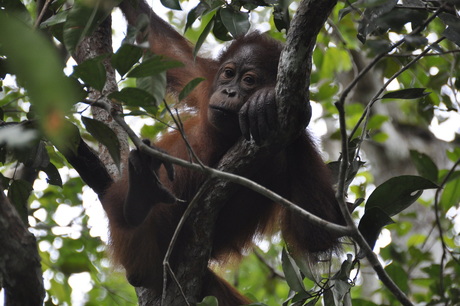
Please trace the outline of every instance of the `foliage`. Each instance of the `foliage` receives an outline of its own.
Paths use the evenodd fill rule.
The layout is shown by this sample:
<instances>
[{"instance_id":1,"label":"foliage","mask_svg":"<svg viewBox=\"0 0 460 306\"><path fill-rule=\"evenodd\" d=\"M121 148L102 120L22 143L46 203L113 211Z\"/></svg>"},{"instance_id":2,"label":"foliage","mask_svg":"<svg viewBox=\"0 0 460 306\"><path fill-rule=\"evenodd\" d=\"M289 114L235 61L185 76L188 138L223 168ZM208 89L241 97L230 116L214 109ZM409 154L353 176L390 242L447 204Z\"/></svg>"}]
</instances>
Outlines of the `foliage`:
<instances>
[{"instance_id":1,"label":"foliage","mask_svg":"<svg viewBox=\"0 0 460 306\"><path fill-rule=\"evenodd\" d=\"M365 239L378 253L387 273L413 302L460 304L459 221L455 219L460 209L460 148L455 140L439 149L435 157L414 148L406 153L415 170L409 176L400 173L383 181L366 162L366 143L378 144L383 148L391 142L386 124L429 132L430 125L456 116L460 105L459 34L458 1L388 1L340 1L318 38L313 60L310 99L322 105L322 119L336 122L339 115L336 102L346 98L348 82L342 80L358 67L357 53L368 62L377 58L373 73L380 73L378 93L369 96L362 87L345 105L349 166L346 182L348 199L358 206L353 215ZM83 198L88 199L84 184L61 155L63 151L76 152L81 137L93 145L100 142L108 148L115 162L120 163L117 138L106 125L88 117L87 98L89 87L102 90L107 77L103 61L108 58L120 77L120 90L109 95L112 100L124 105L125 116L160 119L139 129L141 136L153 138L165 128L163 122L171 121L164 105L166 70L183 64L149 53L141 60L146 48L133 42L141 29L130 30L121 47L112 54L94 58L73 67L73 74L63 75L66 56L73 53L84 36L90 34L118 3L77 1L67 10L67 1L55 1L50 4L51 15L37 23L36 3L0 1L0 80L0 144L1 180L10 200L37 237L47 289L47 305L75 303L69 285L76 276L90 278L89 285L79 302L89 304L135 304L134 291L126 283L122 274L110 269L101 238L93 234ZM328 305L350 304L375 306L377 296L381 304L395 304L398 300L383 286L375 287L374 297L369 296L361 271L365 262L357 246L350 242L344 244L345 255L324 269L311 269L309 263L289 256L279 238L259 243L261 248L246 258L238 270L227 275L245 294L266 305L313 305L322 300ZM200 33L194 37L197 53L209 34L224 41L245 33L250 29L250 17L271 11L269 35L283 39L296 5L287 1L253 0L205 0L188 12L184 31ZM189 83L180 96L181 101L202 79L196 79ZM21 168L39 173L39 181L22 176ZM372 108L376 104L395 107L397 115ZM180 9L179 0L162 0L165 7ZM378 239L382 232L391 234L391 242L383 246ZM327 135L329 141L341 140L338 128ZM215 301L208 297L201 305L214 305ZM414 226L422 220L426 230L422 231ZM338 172L338 163L332 162L330 167ZM198 31L194 28L198 19L202 21ZM73 217L62 219L69 211Z\"/></svg>"}]
</instances>

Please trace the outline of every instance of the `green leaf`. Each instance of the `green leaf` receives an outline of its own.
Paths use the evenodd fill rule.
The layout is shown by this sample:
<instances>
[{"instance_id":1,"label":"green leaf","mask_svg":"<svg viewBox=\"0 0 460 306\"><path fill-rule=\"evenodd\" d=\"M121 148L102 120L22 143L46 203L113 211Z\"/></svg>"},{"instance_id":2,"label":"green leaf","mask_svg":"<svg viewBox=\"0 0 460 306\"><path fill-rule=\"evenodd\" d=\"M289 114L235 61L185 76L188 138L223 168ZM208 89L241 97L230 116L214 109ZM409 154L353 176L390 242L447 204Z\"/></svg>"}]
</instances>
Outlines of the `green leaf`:
<instances>
[{"instance_id":1,"label":"green leaf","mask_svg":"<svg viewBox=\"0 0 460 306\"><path fill-rule=\"evenodd\" d=\"M30 98L30 102L34 107L42 129L46 136L55 142L66 141L67 136L63 127L65 115L70 109L81 97L81 89L75 86L74 80L65 76L63 72L63 66L59 55L48 39L43 36L41 32L33 30L9 15L0 9L0 43L3 53L8 59L9 67L26 89Z\"/></svg>"},{"instance_id":2,"label":"green leaf","mask_svg":"<svg viewBox=\"0 0 460 306\"><path fill-rule=\"evenodd\" d=\"M387 94L383 95L381 99L415 99L423 97L431 93L429 92L425 92L425 88L411 88L409 89L404 89L386 93Z\"/></svg>"},{"instance_id":3,"label":"green leaf","mask_svg":"<svg viewBox=\"0 0 460 306\"><path fill-rule=\"evenodd\" d=\"M72 75L74 77L79 78L87 85L101 92L103 89L106 82L106 71L103 62L107 57L107 55L102 55L97 57L86 60L82 63L74 67L74 71Z\"/></svg>"},{"instance_id":4,"label":"green leaf","mask_svg":"<svg viewBox=\"0 0 460 306\"><path fill-rule=\"evenodd\" d=\"M455 163L459 158L460 160L460 147L456 147L455 149L454 147L452 151L447 150L446 155L449 159L450 160Z\"/></svg>"},{"instance_id":5,"label":"green leaf","mask_svg":"<svg viewBox=\"0 0 460 306\"><path fill-rule=\"evenodd\" d=\"M454 15L452 15L448 13L441 13L439 17L444 23L447 27L442 34L444 36L458 46L460 46L460 19Z\"/></svg>"},{"instance_id":6,"label":"green leaf","mask_svg":"<svg viewBox=\"0 0 460 306\"><path fill-rule=\"evenodd\" d=\"M186 22L184 30L184 33L186 33L188 29L192 27L193 24L198 18L200 16L206 11L207 7L204 2L199 2L199 3L197 6L190 10L188 14L187 15Z\"/></svg>"},{"instance_id":7,"label":"green leaf","mask_svg":"<svg viewBox=\"0 0 460 306\"><path fill-rule=\"evenodd\" d=\"M179 101L180 101L187 97L201 82L205 80L204 78L199 77L192 80L187 84L186 84L182 90L179 95Z\"/></svg>"},{"instance_id":8,"label":"green leaf","mask_svg":"<svg viewBox=\"0 0 460 306\"><path fill-rule=\"evenodd\" d=\"M244 12L237 11L229 7L224 8L220 9L220 17L223 23L228 30L234 38L238 37L243 36L247 33L250 27L249 18L249 14Z\"/></svg>"},{"instance_id":9,"label":"green leaf","mask_svg":"<svg viewBox=\"0 0 460 306\"><path fill-rule=\"evenodd\" d=\"M46 20L41 23L40 26L41 29L45 29L59 24L63 24L66 22L68 14L68 12L67 10L63 10L52 16Z\"/></svg>"},{"instance_id":10,"label":"green leaf","mask_svg":"<svg viewBox=\"0 0 460 306\"><path fill-rule=\"evenodd\" d=\"M366 7L368 7L364 12L363 16L359 24L357 38L364 44L366 40L368 35L374 32L378 26L376 21L383 15L391 11L397 3L397 0L379 0L375 1L366 1Z\"/></svg>"},{"instance_id":11,"label":"green leaf","mask_svg":"<svg viewBox=\"0 0 460 306\"><path fill-rule=\"evenodd\" d=\"M155 99L151 94L139 88L125 87L119 92L114 92L109 95L109 98L117 100L122 102L130 106L147 107L152 106L156 106Z\"/></svg>"},{"instance_id":12,"label":"green leaf","mask_svg":"<svg viewBox=\"0 0 460 306\"><path fill-rule=\"evenodd\" d=\"M351 288L352 287L348 281L342 280L333 280L335 281L331 281L331 286L333 283L333 285L330 289L332 292L334 297L335 305L347 305L345 299L346 299Z\"/></svg>"},{"instance_id":13,"label":"green leaf","mask_svg":"<svg viewBox=\"0 0 460 306\"><path fill-rule=\"evenodd\" d=\"M352 285L349 282L351 270L353 269L353 257L351 254L347 254L347 259L343 262L339 271L330 279L329 284L330 286L328 290L332 292L333 296L334 303L330 305L348 305L345 303L345 299L350 298L348 294ZM329 296L328 299L332 299Z\"/></svg>"},{"instance_id":14,"label":"green leaf","mask_svg":"<svg viewBox=\"0 0 460 306\"><path fill-rule=\"evenodd\" d=\"M379 133L372 134L372 140L378 142L383 143L388 140L389 137L388 134L387 134L383 132L377 132Z\"/></svg>"},{"instance_id":15,"label":"green leaf","mask_svg":"<svg viewBox=\"0 0 460 306\"><path fill-rule=\"evenodd\" d=\"M435 189L439 187L436 184L426 178L415 176L406 175L391 178L376 188L370 196L365 206L366 211L375 207L379 208L390 217L396 215L416 201L425 189Z\"/></svg>"},{"instance_id":16,"label":"green leaf","mask_svg":"<svg viewBox=\"0 0 460 306\"><path fill-rule=\"evenodd\" d=\"M163 100L165 96L166 92L166 72L163 72L149 77L139 78L137 80L137 87L145 91L154 97L155 105L155 109L151 109L149 108L148 112L156 113L156 108Z\"/></svg>"},{"instance_id":17,"label":"green leaf","mask_svg":"<svg viewBox=\"0 0 460 306\"><path fill-rule=\"evenodd\" d=\"M118 72L122 77L133 67L133 65L137 63L143 54L143 50L141 47L126 43L122 45L112 57L111 62L113 66Z\"/></svg>"},{"instance_id":18,"label":"green leaf","mask_svg":"<svg viewBox=\"0 0 460 306\"><path fill-rule=\"evenodd\" d=\"M348 187L354 179L359 170L365 163L361 161L357 160L354 160L350 165L347 170L347 178L346 176L345 186ZM327 164L328 168L332 171L331 172L334 183L338 183L339 177L341 162L337 161L334 161Z\"/></svg>"},{"instance_id":19,"label":"green leaf","mask_svg":"<svg viewBox=\"0 0 460 306\"><path fill-rule=\"evenodd\" d=\"M320 69L320 77L323 78L333 79L338 72L349 71L352 67L352 63L349 55L346 50L330 47L326 52L324 56L323 62Z\"/></svg>"},{"instance_id":20,"label":"green leaf","mask_svg":"<svg viewBox=\"0 0 460 306\"><path fill-rule=\"evenodd\" d=\"M287 30L289 29L290 25L289 4L290 6L291 1L287 0L280 0L282 1L277 1L278 3L274 5L273 12L274 23L278 31L280 31L284 29Z\"/></svg>"},{"instance_id":21,"label":"green leaf","mask_svg":"<svg viewBox=\"0 0 460 306\"><path fill-rule=\"evenodd\" d=\"M82 121L90 134L107 148L115 164L120 168L120 160L121 162L120 153L120 144L118 139L114 131L102 122L94 119L82 116Z\"/></svg>"},{"instance_id":22,"label":"green leaf","mask_svg":"<svg viewBox=\"0 0 460 306\"><path fill-rule=\"evenodd\" d=\"M127 77L132 77L136 78L147 77L152 76L173 68L183 67L185 65L178 61L165 59L163 56L155 55L150 58L144 61L139 65L134 68L133 70L128 73Z\"/></svg>"},{"instance_id":23,"label":"green leaf","mask_svg":"<svg viewBox=\"0 0 460 306\"><path fill-rule=\"evenodd\" d=\"M6 12L10 15L15 17L16 18L29 26L33 26L33 21L31 15L28 10L26 6L21 2L23 1L15 0L0 0L0 5L4 10Z\"/></svg>"},{"instance_id":24,"label":"green leaf","mask_svg":"<svg viewBox=\"0 0 460 306\"><path fill-rule=\"evenodd\" d=\"M292 299L290 299L292 304L289 304L283 303L283 305L303 305L308 306L309 304L305 304L301 303L304 302L308 299L312 297L312 296L309 292L305 291L301 292L296 293ZM262 304L261 306L266 306L266 304L264 305ZM301 302L300 304L297 302ZM310 304L312 305L314 305L315 304ZM252 306L252 304L250 305Z\"/></svg>"},{"instance_id":25,"label":"green leaf","mask_svg":"<svg viewBox=\"0 0 460 306\"><path fill-rule=\"evenodd\" d=\"M98 22L100 22L102 17L98 11L99 1L93 1L84 3L80 1L76 1L71 9L68 14L66 23L64 25L64 30L63 34L64 43L66 47L70 54L74 53L77 46L83 39L86 36L92 33L96 27Z\"/></svg>"},{"instance_id":26,"label":"green leaf","mask_svg":"<svg viewBox=\"0 0 460 306\"><path fill-rule=\"evenodd\" d=\"M456 45L460 47L460 33L458 28L450 26L448 26L444 32L441 34L444 36L452 42L456 44Z\"/></svg>"},{"instance_id":27,"label":"green leaf","mask_svg":"<svg viewBox=\"0 0 460 306\"><path fill-rule=\"evenodd\" d=\"M222 4L221 1L214 1L212 2L212 6L208 3L204 1L200 1L197 6L190 10L190 11L187 16L187 19L185 28L184 32L186 32L193 24L197 19L216 9Z\"/></svg>"},{"instance_id":28,"label":"green leaf","mask_svg":"<svg viewBox=\"0 0 460 306\"><path fill-rule=\"evenodd\" d=\"M164 6L171 9L176 10L181 10L181 8L180 4L178 0L160 0L163 6Z\"/></svg>"},{"instance_id":29,"label":"green leaf","mask_svg":"<svg viewBox=\"0 0 460 306\"><path fill-rule=\"evenodd\" d=\"M208 297L204 297L204 299L200 302L195 305L199 306L218 306L219 304L217 298L213 296L206 296Z\"/></svg>"},{"instance_id":30,"label":"green leaf","mask_svg":"<svg viewBox=\"0 0 460 306\"><path fill-rule=\"evenodd\" d=\"M210 32L214 25L215 21L215 14L207 24L203 31L200 35L193 51L193 56L196 57L200 49L206 38Z\"/></svg>"},{"instance_id":31,"label":"green leaf","mask_svg":"<svg viewBox=\"0 0 460 306\"><path fill-rule=\"evenodd\" d=\"M77 252L66 254L66 256L62 256L61 260L57 264L61 272L68 275L75 273L87 272L91 271L91 263L86 256L82 255L82 254Z\"/></svg>"},{"instance_id":32,"label":"green leaf","mask_svg":"<svg viewBox=\"0 0 460 306\"><path fill-rule=\"evenodd\" d=\"M396 284L403 292L408 292L409 290L409 285L408 281L409 281L407 273L402 266L395 261L394 260L391 264L385 267L385 270L391 278Z\"/></svg>"},{"instance_id":33,"label":"green leaf","mask_svg":"<svg viewBox=\"0 0 460 306\"><path fill-rule=\"evenodd\" d=\"M324 304L330 306L336 306L334 296L332 290L328 289L330 290L325 290L323 294Z\"/></svg>"},{"instance_id":34,"label":"green leaf","mask_svg":"<svg viewBox=\"0 0 460 306\"><path fill-rule=\"evenodd\" d=\"M430 180L434 182L438 182L438 169L436 165L429 156L423 153L414 150L410 150L410 155L411 159L415 166L418 172L421 176Z\"/></svg>"},{"instance_id":35,"label":"green leaf","mask_svg":"<svg viewBox=\"0 0 460 306\"><path fill-rule=\"evenodd\" d=\"M427 98L418 100L417 107L417 111L420 116L420 118L425 120L426 124L428 125L432 122L434 115L434 105L431 100L433 100L430 98L434 96L432 95L428 97Z\"/></svg>"},{"instance_id":36,"label":"green leaf","mask_svg":"<svg viewBox=\"0 0 460 306\"><path fill-rule=\"evenodd\" d=\"M353 268L353 261L352 257L354 257L350 254L347 254L347 259L344 261L343 262L340 269L332 278L337 280L338 279L348 281L348 280L350 277L350 273Z\"/></svg>"},{"instance_id":37,"label":"green leaf","mask_svg":"<svg viewBox=\"0 0 460 306\"><path fill-rule=\"evenodd\" d=\"M449 181L445 186L443 191L442 194L440 202L441 205L444 209L446 211L452 207L457 206L460 201L460 177L457 176L457 178Z\"/></svg>"},{"instance_id":38,"label":"green leaf","mask_svg":"<svg viewBox=\"0 0 460 306\"><path fill-rule=\"evenodd\" d=\"M306 290L304 287L303 280L300 274L300 271L296 264L294 260L288 253L285 249L283 249L282 254L282 267L285 274L286 280L290 288L296 292L305 292Z\"/></svg>"},{"instance_id":39,"label":"green leaf","mask_svg":"<svg viewBox=\"0 0 460 306\"><path fill-rule=\"evenodd\" d=\"M228 41L232 39L232 36L229 35L229 31L228 30L223 23L222 20L220 16L220 10L218 10L214 19L214 25L212 31L214 36L218 39L224 41Z\"/></svg>"},{"instance_id":40,"label":"green leaf","mask_svg":"<svg viewBox=\"0 0 460 306\"><path fill-rule=\"evenodd\" d=\"M372 130L376 129L380 129L383 123L388 121L389 119L389 117L385 115L378 114L374 114L370 119L367 126L368 129Z\"/></svg>"},{"instance_id":41,"label":"green leaf","mask_svg":"<svg viewBox=\"0 0 460 306\"><path fill-rule=\"evenodd\" d=\"M41 169L41 170L45 172L48 178L47 179L47 183L52 185L56 185L57 186L62 187L62 180L58 170L57 170L56 166L51 163L49 163L46 167Z\"/></svg>"},{"instance_id":42,"label":"green leaf","mask_svg":"<svg viewBox=\"0 0 460 306\"><path fill-rule=\"evenodd\" d=\"M33 188L31 184L24 180L14 180L11 184L8 189L8 198L19 214L24 224L28 225L28 213L27 209L28 205L28 199Z\"/></svg>"},{"instance_id":43,"label":"green leaf","mask_svg":"<svg viewBox=\"0 0 460 306\"><path fill-rule=\"evenodd\" d=\"M142 138L149 139L155 139L158 135L160 132L164 131L166 127L164 123L158 122L154 123L156 124L144 124L140 131L140 134Z\"/></svg>"},{"instance_id":44,"label":"green leaf","mask_svg":"<svg viewBox=\"0 0 460 306\"><path fill-rule=\"evenodd\" d=\"M367 209L364 214L359 223L358 228L363 236L366 240L370 247L373 248L376 242L383 227L390 224L394 223L392 219L381 209L377 207L372 207L374 208Z\"/></svg>"},{"instance_id":45,"label":"green leaf","mask_svg":"<svg viewBox=\"0 0 460 306\"><path fill-rule=\"evenodd\" d=\"M11 179L7 177L5 177L1 172L0 174L0 182L1 186L9 186Z\"/></svg>"},{"instance_id":46,"label":"green leaf","mask_svg":"<svg viewBox=\"0 0 460 306\"><path fill-rule=\"evenodd\" d=\"M80 144L81 138L80 133L78 127L65 119L61 126L63 135L66 135L65 139L51 139L51 141L58 151L60 151L63 155L67 156L78 155L78 148Z\"/></svg>"},{"instance_id":47,"label":"green leaf","mask_svg":"<svg viewBox=\"0 0 460 306\"><path fill-rule=\"evenodd\" d=\"M45 147L45 143L43 141L39 141L37 144L30 148L27 148L24 153L23 151L22 158L18 156L18 160L24 163L25 165L34 169L38 169L40 168L47 167L50 162L50 158L47 151ZM22 151L24 150L19 150Z\"/></svg>"}]
</instances>

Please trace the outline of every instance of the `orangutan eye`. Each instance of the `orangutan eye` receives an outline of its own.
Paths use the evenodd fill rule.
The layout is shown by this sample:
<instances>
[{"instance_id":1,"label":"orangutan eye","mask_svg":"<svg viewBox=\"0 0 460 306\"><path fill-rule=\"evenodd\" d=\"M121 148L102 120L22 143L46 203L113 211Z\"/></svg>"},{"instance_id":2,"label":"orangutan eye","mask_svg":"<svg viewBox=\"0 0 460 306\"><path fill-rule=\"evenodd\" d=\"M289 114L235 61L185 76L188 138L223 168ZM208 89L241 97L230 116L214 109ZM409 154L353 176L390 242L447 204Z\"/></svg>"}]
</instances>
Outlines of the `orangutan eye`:
<instances>
[{"instance_id":1,"label":"orangutan eye","mask_svg":"<svg viewBox=\"0 0 460 306\"><path fill-rule=\"evenodd\" d=\"M251 75L248 75L243 78L243 82L247 85L251 86L255 84L256 82L256 81L255 77Z\"/></svg>"},{"instance_id":2,"label":"orangutan eye","mask_svg":"<svg viewBox=\"0 0 460 306\"><path fill-rule=\"evenodd\" d=\"M233 78L235 75L234 70L229 68L226 68L225 70L224 68L223 75L226 78Z\"/></svg>"}]
</instances>

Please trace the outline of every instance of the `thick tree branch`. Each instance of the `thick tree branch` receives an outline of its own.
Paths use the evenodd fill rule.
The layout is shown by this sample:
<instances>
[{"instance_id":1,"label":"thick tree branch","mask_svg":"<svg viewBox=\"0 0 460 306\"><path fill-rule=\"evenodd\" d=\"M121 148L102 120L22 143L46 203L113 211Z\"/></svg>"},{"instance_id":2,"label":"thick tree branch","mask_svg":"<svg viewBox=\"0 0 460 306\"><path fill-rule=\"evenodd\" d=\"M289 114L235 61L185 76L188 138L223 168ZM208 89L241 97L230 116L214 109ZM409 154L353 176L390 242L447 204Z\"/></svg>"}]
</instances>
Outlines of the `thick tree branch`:
<instances>
[{"instance_id":1,"label":"thick tree branch","mask_svg":"<svg viewBox=\"0 0 460 306\"><path fill-rule=\"evenodd\" d=\"M0 196L0 284L5 290L5 305L42 305L45 296L40 259L35 238L27 229L16 210L11 204L1 188Z\"/></svg>"},{"instance_id":2,"label":"thick tree branch","mask_svg":"<svg viewBox=\"0 0 460 306\"><path fill-rule=\"evenodd\" d=\"M315 1L313 0L309 1L305 0L300 3L297 11L292 21L290 30L287 36L285 49L281 55L278 73L278 77L276 89L279 112L279 121L282 127L283 134L276 140L281 141L284 139L288 142L295 138L298 134L309 122L311 115L311 109L309 103L309 89L313 48L316 42L316 38L319 32L325 23L331 11L337 2L336 0Z\"/></svg>"}]
</instances>

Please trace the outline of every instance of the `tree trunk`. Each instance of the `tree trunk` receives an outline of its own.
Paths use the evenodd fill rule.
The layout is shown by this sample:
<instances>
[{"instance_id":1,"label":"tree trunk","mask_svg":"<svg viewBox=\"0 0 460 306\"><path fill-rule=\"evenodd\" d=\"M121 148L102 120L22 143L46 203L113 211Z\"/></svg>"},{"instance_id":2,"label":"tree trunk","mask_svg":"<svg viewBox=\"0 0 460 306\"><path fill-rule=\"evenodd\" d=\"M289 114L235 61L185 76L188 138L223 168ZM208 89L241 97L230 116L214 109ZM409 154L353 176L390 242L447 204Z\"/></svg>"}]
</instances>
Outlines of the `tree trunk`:
<instances>
[{"instance_id":1,"label":"tree trunk","mask_svg":"<svg viewBox=\"0 0 460 306\"><path fill-rule=\"evenodd\" d=\"M45 295L41 266L35 237L31 234L14 207L11 204L1 188L0 193L0 256L0 288L3 287L5 291L5 305L10 306L35 305L42 305Z\"/></svg>"},{"instance_id":2,"label":"tree trunk","mask_svg":"<svg viewBox=\"0 0 460 306\"><path fill-rule=\"evenodd\" d=\"M76 52L75 59L79 64L87 60L101 55L113 53L112 40L111 17L109 16L95 31L93 34L85 38L79 45ZM98 120L109 126L115 133L119 140L120 144L121 166L125 164L129 151L129 147L127 135L121 127L115 122L107 111L97 107L92 107L93 118ZM102 93L94 89L90 89L89 99L94 100L99 100L121 111L121 106L113 103L105 96L117 90L118 88L114 70L110 63L110 58L106 58L104 62L107 78L104 88ZM99 143L99 157L113 179L119 178L120 174L117 167L114 163L106 147Z\"/></svg>"}]
</instances>

